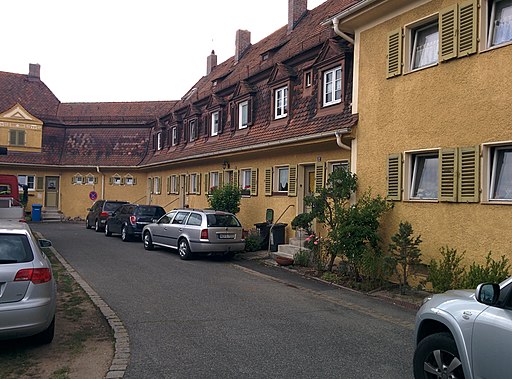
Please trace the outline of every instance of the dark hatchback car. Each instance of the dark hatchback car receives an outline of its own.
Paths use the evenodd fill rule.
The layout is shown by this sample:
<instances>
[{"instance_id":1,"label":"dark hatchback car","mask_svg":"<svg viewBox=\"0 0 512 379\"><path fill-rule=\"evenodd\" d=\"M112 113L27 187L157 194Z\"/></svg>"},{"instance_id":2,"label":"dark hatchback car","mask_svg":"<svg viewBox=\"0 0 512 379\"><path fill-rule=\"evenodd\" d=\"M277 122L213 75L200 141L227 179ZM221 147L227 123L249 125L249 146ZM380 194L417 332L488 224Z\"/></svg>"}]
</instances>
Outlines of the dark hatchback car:
<instances>
[{"instance_id":1,"label":"dark hatchback car","mask_svg":"<svg viewBox=\"0 0 512 379\"><path fill-rule=\"evenodd\" d=\"M118 208L107 220L105 227L105 235L110 236L114 233L121 234L121 239L124 241L128 241L135 238L140 239L145 225L155 222L163 216L167 212L160 206L150 205L125 204Z\"/></svg>"},{"instance_id":2,"label":"dark hatchback car","mask_svg":"<svg viewBox=\"0 0 512 379\"><path fill-rule=\"evenodd\" d=\"M89 229L93 227L96 232L103 231L105 227L106 221L111 214L121 206L128 203L127 201L109 200L97 200L90 209L88 207L88 213L86 217L86 228Z\"/></svg>"}]
</instances>

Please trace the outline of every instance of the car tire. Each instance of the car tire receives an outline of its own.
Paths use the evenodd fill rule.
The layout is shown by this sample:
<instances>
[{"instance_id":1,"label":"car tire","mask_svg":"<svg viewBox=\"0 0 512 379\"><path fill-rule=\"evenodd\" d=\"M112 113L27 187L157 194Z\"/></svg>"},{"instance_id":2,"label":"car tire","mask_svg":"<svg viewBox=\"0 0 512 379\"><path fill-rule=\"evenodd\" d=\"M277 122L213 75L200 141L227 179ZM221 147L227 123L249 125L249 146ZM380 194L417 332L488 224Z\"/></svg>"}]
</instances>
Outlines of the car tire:
<instances>
[{"instance_id":1,"label":"car tire","mask_svg":"<svg viewBox=\"0 0 512 379\"><path fill-rule=\"evenodd\" d=\"M105 236L109 237L112 236L112 233L109 228L108 223L105 226Z\"/></svg>"},{"instance_id":2,"label":"car tire","mask_svg":"<svg viewBox=\"0 0 512 379\"><path fill-rule=\"evenodd\" d=\"M85 224L86 229L91 229L91 224L90 226L89 221L86 217L86 226Z\"/></svg>"},{"instance_id":3,"label":"car tire","mask_svg":"<svg viewBox=\"0 0 512 379\"><path fill-rule=\"evenodd\" d=\"M146 231L143 236L143 240L144 248L147 250L153 250L154 248L154 246L152 242L152 238L150 232Z\"/></svg>"},{"instance_id":4,"label":"car tire","mask_svg":"<svg viewBox=\"0 0 512 379\"><path fill-rule=\"evenodd\" d=\"M95 232L101 232L101 229L99 220L97 220L96 219L94 228Z\"/></svg>"},{"instance_id":5,"label":"car tire","mask_svg":"<svg viewBox=\"0 0 512 379\"><path fill-rule=\"evenodd\" d=\"M178 243L178 251L180 259L184 260L188 260L192 258L193 255L191 251L188 242L183 237Z\"/></svg>"},{"instance_id":6,"label":"car tire","mask_svg":"<svg viewBox=\"0 0 512 379\"><path fill-rule=\"evenodd\" d=\"M454 377L463 379L464 375L462 365L455 341L449 333L437 333L426 337L419 343L414 353L413 363L414 375L415 379L446 378Z\"/></svg>"},{"instance_id":7,"label":"car tire","mask_svg":"<svg viewBox=\"0 0 512 379\"><path fill-rule=\"evenodd\" d=\"M42 332L34 336L38 343L44 344L48 344L52 342L54 337L55 331L55 316L54 316L48 328Z\"/></svg>"},{"instance_id":8,"label":"car tire","mask_svg":"<svg viewBox=\"0 0 512 379\"><path fill-rule=\"evenodd\" d=\"M127 242L131 240L131 237L127 230L127 228L124 224L121 230L121 238L123 242Z\"/></svg>"}]
</instances>

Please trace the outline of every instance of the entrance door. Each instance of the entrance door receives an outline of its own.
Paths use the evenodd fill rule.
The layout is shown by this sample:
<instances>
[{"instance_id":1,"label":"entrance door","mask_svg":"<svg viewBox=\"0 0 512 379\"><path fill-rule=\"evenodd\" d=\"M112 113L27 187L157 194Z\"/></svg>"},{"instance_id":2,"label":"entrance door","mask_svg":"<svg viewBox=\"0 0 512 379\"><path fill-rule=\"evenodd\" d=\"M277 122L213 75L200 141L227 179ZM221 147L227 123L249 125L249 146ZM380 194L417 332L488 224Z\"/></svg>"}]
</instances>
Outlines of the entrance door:
<instances>
[{"instance_id":1,"label":"entrance door","mask_svg":"<svg viewBox=\"0 0 512 379\"><path fill-rule=\"evenodd\" d=\"M59 176L45 176L45 207L50 208L58 208L59 204Z\"/></svg>"},{"instance_id":2,"label":"entrance door","mask_svg":"<svg viewBox=\"0 0 512 379\"><path fill-rule=\"evenodd\" d=\"M305 166L304 169L304 197L313 195L315 191L315 167L313 166ZM309 212L311 211L311 207L304 204L303 206L304 212Z\"/></svg>"}]
</instances>

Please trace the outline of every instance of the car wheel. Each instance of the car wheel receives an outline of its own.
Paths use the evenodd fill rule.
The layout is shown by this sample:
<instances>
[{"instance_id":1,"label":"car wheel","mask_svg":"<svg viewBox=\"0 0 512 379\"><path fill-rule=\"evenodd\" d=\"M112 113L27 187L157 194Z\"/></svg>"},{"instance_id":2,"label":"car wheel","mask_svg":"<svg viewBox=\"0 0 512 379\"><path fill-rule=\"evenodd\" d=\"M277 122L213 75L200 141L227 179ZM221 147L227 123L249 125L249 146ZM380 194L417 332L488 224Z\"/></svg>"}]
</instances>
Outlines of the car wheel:
<instances>
[{"instance_id":1,"label":"car wheel","mask_svg":"<svg viewBox=\"0 0 512 379\"><path fill-rule=\"evenodd\" d=\"M112 233L109 228L108 223L105 226L105 236L109 237L112 236Z\"/></svg>"},{"instance_id":2,"label":"car wheel","mask_svg":"<svg viewBox=\"0 0 512 379\"><path fill-rule=\"evenodd\" d=\"M89 221L86 217L86 226L85 224L86 228L87 229L91 229L91 224L90 226Z\"/></svg>"},{"instance_id":3,"label":"car wheel","mask_svg":"<svg viewBox=\"0 0 512 379\"><path fill-rule=\"evenodd\" d=\"M101 232L101 228L100 225L99 220L96 220L95 223L94 230L97 232Z\"/></svg>"},{"instance_id":4,"label":"car wheel","mask_svg":"<svg viewBox=\"0 0 512 379\"><path fill-rule=\"evenodd\" d=\"M184 260L188 260L192 258L192 253L190 250L190 248L188 242L184 239L179 240L178 249L180 259Z\"/></svg>"},{"instance_id":5,"label":"car wheel","mask_svg":"<svg viewBox=\"0 0 512 379\"><path fill-rule=\"evenodd\" d=\"M122 241L127 242L131 240L131 236L128 234L126 226L123 226L121 232L121 237Z\"/></svg>"},{"instance_id":6,"label":"car wheel","mask_svg":"<svg viewBox=\"0 0 512 379\"><path fill-rule=\"evenodd\" d=\"M51 323L47 329L40 333L35 336L35 338L39 343L43 344L47 344L51 343L54 337L55 331L55 315Z\"/></svg>"},{"instance_id":7,"label":"car wheel","mask_svg":"<svg viewBox=\"0 0 512 379\"><path fill-rule=\"evenodd\" d=\"M464 375L461 360L455 342L451 335L447 333L436 333L424 338L418 345L415 351L413 361L414 375L416 379L447 378L447 379L454 378L463 379Z\"/></svg>"},{"instance_id":8,"label":"car wheel","mask_svg":"<svg viewBox=\"0 0 512 379\"><path fill-rule=\"evenodd\" d=\"M150 232L146 231L143 236L143 240L144 248L147 250L153 250L154 248L154 246L152 242L152 238Z\"/></svg>"}]
</instances>

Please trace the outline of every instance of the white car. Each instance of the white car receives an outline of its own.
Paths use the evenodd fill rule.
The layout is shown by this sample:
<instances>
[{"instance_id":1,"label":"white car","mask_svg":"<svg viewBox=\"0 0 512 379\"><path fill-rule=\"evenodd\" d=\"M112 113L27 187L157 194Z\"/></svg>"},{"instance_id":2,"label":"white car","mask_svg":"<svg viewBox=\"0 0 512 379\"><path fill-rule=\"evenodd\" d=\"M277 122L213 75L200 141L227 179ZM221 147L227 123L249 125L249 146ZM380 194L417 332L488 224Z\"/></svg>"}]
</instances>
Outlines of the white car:
<instances>
[{"instance_id":1,"label":"white car","mask_svg":"<svg viewBox=\"0 0 512 379\"><path fill-rule=\"evenodd\" d=\"M426 299L416 316L416 348L413 362L415 379L432 378L453 379L457 378L474 379L499 379L512 378L512 366L510 360L512 356L512 276L500 284L490 283L480 284L475 291L466 290L448 291L443 294L434 295Z\"/></svg>"},{"instance_id":2,"label":"white car","mask_svg":"<svg viewBox=\"0 0 512 379\"><path fill-rule=\"evenodd\" d=\"M0 221L0 339L9 339L33 336L41 343L49 343L53 340L55 328L55 319L57 296L56 284L53 275L51 264L45 254L39 248L52 246L49 240L37 240L26 223L16 222Z\"/></svg>"}]
</instances>

